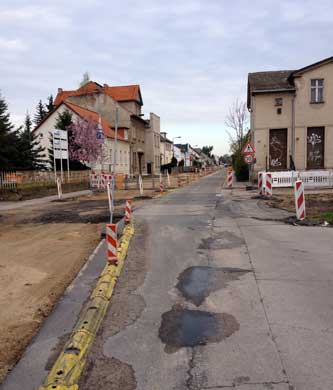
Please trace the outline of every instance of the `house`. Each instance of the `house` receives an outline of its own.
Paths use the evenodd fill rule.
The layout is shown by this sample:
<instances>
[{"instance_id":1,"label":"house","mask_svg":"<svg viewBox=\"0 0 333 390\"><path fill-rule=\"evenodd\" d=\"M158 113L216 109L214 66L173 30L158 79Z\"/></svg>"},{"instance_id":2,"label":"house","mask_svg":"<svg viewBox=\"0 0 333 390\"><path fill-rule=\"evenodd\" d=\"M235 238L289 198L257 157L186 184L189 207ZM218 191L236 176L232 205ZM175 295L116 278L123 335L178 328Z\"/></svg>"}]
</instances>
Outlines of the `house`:
<instances>
[{"instance_id":1,"label":"house","mask_svg":"<svg viewBox=\"0 0 333 390\"><path fill-rule=\"evenodd\" d=\"M147 121L148 125L145 132L145 149L147 165L147 174L158 174L160 171L160 117L153 113L150 113L150 119Z\"/></svg>"},{"instance_id":2,"label":"house","mask_svg":"<svg viewBox=\"0 0 333 390\"><path fill-rule=\"evenodd\" d=\"M57 105L57 106L34 130L38 136L40 141L40 145L45 148L46 152L51 146L50 135L55 128L56 121L59 113L62 113L67 110L72 113L72 121L74 122L79 119L96 122L96 126L101 122L104 137L102 159L91 165L91 168L113 172L114 154L114 147L115 131L112 125L105 117L94 111L92 111L67 101L63 101ZM128 129L126 128L118 127L117 146L117 156L116 173L126 174L130 174L130 146L128 138ZM49 156L46 156L47 163L49 160Z\"/></svg>"},{"instance_id":3,"label":"house","mask_svg":"<svg viewBox=\"0 0 333 390\"><path fill-rule=\"evenodd\" d=\"M170 164L173 156L173 142L166 137L167 132L161 132L160 137L160 155L161 165Z\"/></svg>"},{"instance_id":4,"label":"house","mask_svg":"<svg viewBox=\"0 0 333 390\"><path fill-rule=\"evenodd\" d=\"M256 151L255 171L264 170L278 170L295 169L299 170L312 169L322 169L333 168L333 56L296 70L289 70L248 73L247 105L250 115L251 139Z\"/></svg>"},{"instance_id":5,"label":"house","mask_svg":"<svg viewBox=\"0 0 333 390\"><path fill-rule=\"evenodd\" d=\"M143 102L140 87L139 85L115 86L103 85L90 81L76 90L65 91L60 88L54 102L56 106L65 101L96 112L104 117L114 128L116 115L118 119L118 126L125 129L128 129L130 150L130 170L131 174L147 173L154 165L154 171L159 172L160 166L160 162L155 159L155 155L159 155L159 134L157 137L157 132L159 132L159 118L152 113L149 120L143 118L142 110ZM154 151L150 151L153 144Z\"/></svg>"},{"instance_id":6,"label":"house","mask_svg":"<svg viewBox=\"0 0 333 390\"><path fill-rule=\"evenodd\" d=\"M175 148L176 146L181 152L181 158L184 162L184 170L190 170L191 167L198 165L200 158L200 156L196 151L191 145L187 143L188 144L175 144Z\"/></svg>"}]
</instances>

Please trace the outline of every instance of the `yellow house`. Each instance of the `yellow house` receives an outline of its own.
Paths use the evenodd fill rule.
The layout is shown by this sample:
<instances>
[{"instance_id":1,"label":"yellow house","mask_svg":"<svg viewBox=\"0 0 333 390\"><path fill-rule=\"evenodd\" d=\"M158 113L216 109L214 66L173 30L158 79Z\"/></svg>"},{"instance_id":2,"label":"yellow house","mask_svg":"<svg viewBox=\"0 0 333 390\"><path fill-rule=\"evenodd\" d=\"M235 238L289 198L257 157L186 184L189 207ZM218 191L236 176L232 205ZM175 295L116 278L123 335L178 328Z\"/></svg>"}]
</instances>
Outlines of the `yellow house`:
<instances>
[{"instance_id":1,"label":"yellow house","mask_svg":"<svg viewBox=\"0 0 333 390\"><path fill-rule=\"evenodd\" d=\"M300 170L333 168L333 56L298 70L290 70L248 73L248 84L247 105L250 112L251 139L256 151L256 162L254 166L254 171L267 170L282 170L293 169Z\"/></svg>"}]
</instances>

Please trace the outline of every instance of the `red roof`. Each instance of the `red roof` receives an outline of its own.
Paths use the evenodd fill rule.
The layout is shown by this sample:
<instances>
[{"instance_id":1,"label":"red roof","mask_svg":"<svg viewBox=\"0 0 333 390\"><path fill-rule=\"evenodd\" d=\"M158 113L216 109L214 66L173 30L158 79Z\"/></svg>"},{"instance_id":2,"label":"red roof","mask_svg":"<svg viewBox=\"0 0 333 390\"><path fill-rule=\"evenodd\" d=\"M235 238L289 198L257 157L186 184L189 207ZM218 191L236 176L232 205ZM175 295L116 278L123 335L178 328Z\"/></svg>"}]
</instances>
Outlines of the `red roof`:
<instances>
[{"instance_id":1,"label":"red roof","mask_svg":"<svg viewBox=\"0 0 333 390\"><path fill-rule=\"evenodd\" d=\"M82 119L91 120L97 123L99 122L100 116L99 114L95 112L65 101L63 104L64 104L72 111L82 118ZM106 118L101 117L101 120L103 132L105 136L115 139L115 132L112 128L112 124L105 119ZM118 135L118 139L120 140L127 141L124 136L124 128L119 128Z\"/></svg>"},{"instance_id":2,"label":"red roof","mask_svg":"<svg viewBox=\"0 0 333 390\"><path fill-rule=\"evenodd\" d=\"M99 92L104 93L110 96L115 100L119 102L124 101L136 101L142 105L142 99L139 85L117 86L111 87L106 84L103 86L95 82L91 81L76 90L68 91L59 90L54 102L56 106L60 105L63 102L70 96L79 96Z\"/></svg>"}]
</instances>

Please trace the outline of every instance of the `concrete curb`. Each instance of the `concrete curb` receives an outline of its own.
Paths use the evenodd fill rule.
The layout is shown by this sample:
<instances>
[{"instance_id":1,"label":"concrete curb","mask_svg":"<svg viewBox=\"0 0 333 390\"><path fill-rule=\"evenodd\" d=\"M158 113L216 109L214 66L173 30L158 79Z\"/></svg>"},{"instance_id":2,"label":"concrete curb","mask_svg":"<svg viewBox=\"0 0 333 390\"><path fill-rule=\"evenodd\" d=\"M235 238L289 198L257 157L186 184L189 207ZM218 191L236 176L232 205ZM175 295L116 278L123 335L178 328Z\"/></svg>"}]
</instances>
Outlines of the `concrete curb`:
<instances>
[{"instance_id":1,"label":"concrete curb","mask_svg":"<svg viewBox=\"0 0 333 390\"><path fill-rule=\"evenodd\" d=\"M43 385L38 388L41 390L77 390L79 379L84 367L88 351L93 341L106 312L114 290L115 285L122 270L127 253L130 241L134 233L134 221L124 227L122 236L118 250L118 266L107 264L101 274L95 288L91 294L89 299L85 305L70 337L45 380Z\"/></svg>"}]
</instances>

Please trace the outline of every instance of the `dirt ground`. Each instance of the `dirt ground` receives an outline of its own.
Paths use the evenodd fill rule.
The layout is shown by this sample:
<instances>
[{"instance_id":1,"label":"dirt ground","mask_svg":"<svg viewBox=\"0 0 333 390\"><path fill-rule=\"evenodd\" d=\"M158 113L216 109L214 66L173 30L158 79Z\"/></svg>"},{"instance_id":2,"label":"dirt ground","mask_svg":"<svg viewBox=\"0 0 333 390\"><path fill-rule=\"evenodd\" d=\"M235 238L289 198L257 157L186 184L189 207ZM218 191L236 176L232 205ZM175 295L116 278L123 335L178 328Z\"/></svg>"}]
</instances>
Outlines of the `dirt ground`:
<instances>
[{"instance_id":1,"label":"dirt ground","mask_svg":"<svg viewBox=\"0 0 333 390\"><path fill-rule=\"evenodd\" d=\"M16 362L55 304L86 261L100 240L100 233L104 224L109 221L108 203L105 192L79 198L53 202L36 206L1 212L0 217L0 365L0 383ZM117 191L115 216L119 218L123 213L124 200L141 196L136 189L126 191ZM150 197L156 192L146 190L143 197ZM134 206L143 201L134 199Z\"/></svg>"},{"instance_id":2,"label":"dirt ground","mask_svg":"<svg viewBox=\"0 0 333 390\"><path fill-rule=\"evenodd\" d=\"M322 221L322 222L326 221L333 225L333 190L319 190L315 191L307 190L305 193L305 200L307 219L314 220ZM295 202L294 193L293 189L282 189L274 191L272 199L268 202L270 206L287 210L291 212L295 212Z\"/></svg>"}]
</instances>

